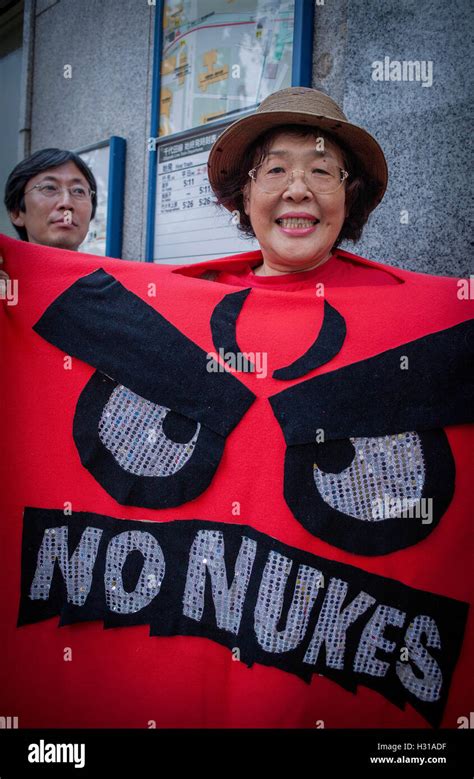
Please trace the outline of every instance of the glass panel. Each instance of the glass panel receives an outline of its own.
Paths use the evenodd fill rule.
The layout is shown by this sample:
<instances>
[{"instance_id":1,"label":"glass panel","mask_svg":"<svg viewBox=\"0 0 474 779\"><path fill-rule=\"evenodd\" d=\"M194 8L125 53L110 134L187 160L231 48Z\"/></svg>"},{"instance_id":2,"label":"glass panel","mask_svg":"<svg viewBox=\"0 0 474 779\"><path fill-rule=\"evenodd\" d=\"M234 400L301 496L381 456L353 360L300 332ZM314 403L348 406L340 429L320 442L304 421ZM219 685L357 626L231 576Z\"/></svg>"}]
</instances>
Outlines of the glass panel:
<instances>
[{"instance_id":1,"label":"glass panel","mask_svg":"<svg viewBox=\"0 0 474 779\"><path fill-rule=\"evenodd\" d=\"M163 48L161 74L160 136L164 136L204 125L222 118L236 119L239 112L257 105L271 93L291 85L294 12L294 0L241 0L234 4L212 0L166 0L164 10Z\"/></svg>"}]
</instances>

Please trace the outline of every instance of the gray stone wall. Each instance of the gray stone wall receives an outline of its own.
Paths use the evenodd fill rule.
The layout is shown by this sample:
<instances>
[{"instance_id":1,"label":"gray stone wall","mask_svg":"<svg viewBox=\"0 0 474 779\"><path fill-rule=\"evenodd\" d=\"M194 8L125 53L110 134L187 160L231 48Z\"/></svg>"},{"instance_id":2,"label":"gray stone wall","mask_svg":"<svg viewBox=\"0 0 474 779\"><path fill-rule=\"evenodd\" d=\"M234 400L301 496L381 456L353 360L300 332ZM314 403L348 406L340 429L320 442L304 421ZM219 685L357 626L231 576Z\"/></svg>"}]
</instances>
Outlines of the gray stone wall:
<instances>
[{"instance_id":1,"label":"gray stone wall","mask_svg":"<svg viewBox=\"0 0 474 779\"><path fill-rule=\"evenodd\" d=\"M371 216L360 241L356 244L346 243L343 248L370 258L418 271L446 275L468 275L473 272L472 197L472 118L472 43L470 51L467 32L473 29L474 5L468 0L358 0L325 0L324 5L315 5L315 34L313 54L313 86L325 90L340 103L348 119L363 126L377 138L387 157L390 179L384 200ZM420 62L420 80L374 80L372 63L384 60L400 62L403 77L403 62ZM397 63L388 65L388 74L397 77ZM416 75L416 67L405 66L405 76ZM432 85L428 74L432 67Z\"/></svg>"}]
</instances>

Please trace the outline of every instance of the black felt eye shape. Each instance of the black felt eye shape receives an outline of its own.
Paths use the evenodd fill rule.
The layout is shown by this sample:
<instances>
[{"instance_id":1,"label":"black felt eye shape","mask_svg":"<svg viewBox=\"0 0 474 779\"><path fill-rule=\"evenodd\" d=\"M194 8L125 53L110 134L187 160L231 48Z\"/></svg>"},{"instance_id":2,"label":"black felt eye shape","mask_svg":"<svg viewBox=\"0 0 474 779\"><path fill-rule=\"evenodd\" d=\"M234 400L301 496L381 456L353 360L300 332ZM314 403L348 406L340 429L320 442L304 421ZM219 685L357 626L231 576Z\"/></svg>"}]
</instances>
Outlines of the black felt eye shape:
<instances>
[{"instance_id":1,"label":"black felt eye shape","mask_svg":"<svg viewBox=\"0 0 474 779\"><path fill-rule=\"evenodd\" d=\"M73 432L82 463L105 490L121 504L156 508L173 507L194 499L207 489L219 464L227 437L254 401L255 395L233 376L226 372L214 374L208 371L207 353L146 302L129 291L111 275L100 269L79 279L50 305L34 328L45 340L98 369L81 393L76 410Z\"/></svg>"},{"instance_id":2,"label":"black felt eye shape","mask_svg":"<svg viewBox=\"0 0 474 779\"><path fill-rule=\"evenodd\" d=\"M454 491L455 470L453 457L444 431L434 430L419 433L413 432L369 438L357 437L316 444L306 444L287 447L285 459L284 493L286 502L295 517L310 532L329 543L350 552L363 555L378 555L390 553L416 543L430 534L439 522L450 502Z\"/></svg>"},{"instance_id":3,"label":"black felt eye shape","mask_svg":"<svg viewBox=\"0 0 474 779\"><path fill-rule=\"evenodd\" d=\"M221 459L226 439L199 423L158 404L152 403L97 371L91 378L79 398L74 419L73 435L82 463L105 490L121 504L153 508L174 507L197 497L209 486Z\"/></svg>"},{"instance_id":4,"label":"black felt eye shape","mask_svg":"<svg viewBox=\"0 0 474 779\"><path fill-rule=\"evenodd\" d=\"M286 443L284 495L291 512L310 532L329 543L356 554L375 555L386 554L412 545L428 536L440 521L453 496L455 477L454 460L443 428L472 421L474 321L467 321L383 352L375 356L301 382L268 398L284 435ZM325 443L316 443L322 432ZM409 370L399 368L408 360Z\"/></svg>"},{"instance_id":5,"label":"black felt eye shape","mask_svg":"<svg viewBox=\"0 0 474 779\"><path fill-rule=\"evenodd\" d=\"M320 469L325 472L339 473L349 467L354 460L355 452L354 444L348 439L330 441L323 443L317 443L315 449L315 462Z\"/></svg>"},{"instance_id":6,"label":"black felt eye shape","mask_svg":"<svg viewBox=\"0 0 474 779\"><path fill-rule=\"evenodd\" d=\"M176 412L170 410L167 413L162 422L162 429L165 436L172 441L179 443L187 443L195 434L198 427L198 423Z\"/></svg>"}]
</instances>

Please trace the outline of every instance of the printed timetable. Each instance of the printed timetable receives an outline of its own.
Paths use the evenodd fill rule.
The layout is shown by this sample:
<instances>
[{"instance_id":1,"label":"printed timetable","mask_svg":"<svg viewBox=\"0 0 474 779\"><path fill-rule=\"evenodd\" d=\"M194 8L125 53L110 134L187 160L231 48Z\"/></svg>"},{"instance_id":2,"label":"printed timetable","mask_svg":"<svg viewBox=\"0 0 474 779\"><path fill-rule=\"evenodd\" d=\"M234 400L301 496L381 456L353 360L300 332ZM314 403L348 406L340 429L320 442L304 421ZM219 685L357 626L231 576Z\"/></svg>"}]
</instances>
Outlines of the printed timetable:
<instances>
[{"instance_id":1,"label":"printed timetable","mask_svg":"<svg viewBox=\"0 0 474 779\"><path fill-rule=\"evenodd\" d=\"M235 217L226 209L215 205L215 196L211 189L207 176L207 162L210 149L221 132L221 127L218 131L203 130L191 137L157 145L158 171L154 253L154 262L173 264L184 264L222 257L258 249L258 242L241 238L233 221Z\"/></svg>"}]
</instances>

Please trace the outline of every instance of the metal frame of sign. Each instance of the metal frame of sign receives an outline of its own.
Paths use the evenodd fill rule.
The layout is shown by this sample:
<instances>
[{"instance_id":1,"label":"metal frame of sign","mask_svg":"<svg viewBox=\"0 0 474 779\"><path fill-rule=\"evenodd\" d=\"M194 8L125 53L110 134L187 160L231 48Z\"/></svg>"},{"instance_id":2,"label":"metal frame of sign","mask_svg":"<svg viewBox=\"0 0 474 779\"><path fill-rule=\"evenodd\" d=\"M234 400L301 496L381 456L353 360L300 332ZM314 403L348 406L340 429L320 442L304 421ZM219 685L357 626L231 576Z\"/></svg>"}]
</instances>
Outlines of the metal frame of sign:
<instances>
[{"instance_id":1,"label":"metal frame of sign","mask_svg":"<svg viewBox=\"0 0 474 779\"><path fill-rule=\"evenodd\" d=\"M314 0L295 0L294 30L291 86L312 86L312 58L314 7ZM158 139L160 123L160 105L163 16L165 0L158 0L155 13L154 36L154 51L152 73L152 83L150 137ZM154 254L155 224L157 184L157 174L159 139L149 151L147 212L146 225L146 243L145 258L147 262L153 262ZM195 127L163 137L162 141L181 140L190 136L198 130L206 127L210 130L223 129L230 123L227 116L225 120L211 122L201 128ZM254 112L255 106L240 111L234 121Z\"/></svg>"},{"instance_id":2,"label":"metal frame of sign","mask_svg":"<svg viewBox=\"0 0 474 779\"><path fill-rule=\"evenodd\" d=\"M81 154L109 146L109 164L107 194L106 239L105 256L113 258L121 258L122 250L124 202L125 168L126 146L126 140L118 136L111 136L110 138L76 150L76 154Z\"/></svg>"}]
</instances>

